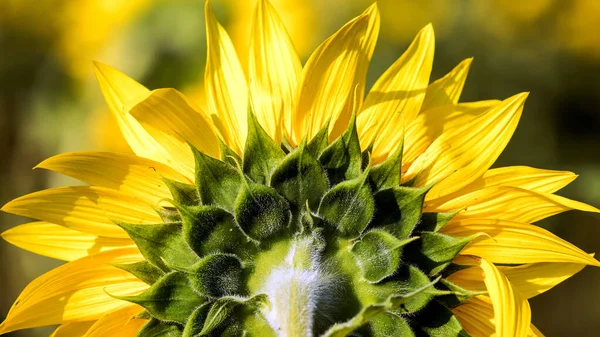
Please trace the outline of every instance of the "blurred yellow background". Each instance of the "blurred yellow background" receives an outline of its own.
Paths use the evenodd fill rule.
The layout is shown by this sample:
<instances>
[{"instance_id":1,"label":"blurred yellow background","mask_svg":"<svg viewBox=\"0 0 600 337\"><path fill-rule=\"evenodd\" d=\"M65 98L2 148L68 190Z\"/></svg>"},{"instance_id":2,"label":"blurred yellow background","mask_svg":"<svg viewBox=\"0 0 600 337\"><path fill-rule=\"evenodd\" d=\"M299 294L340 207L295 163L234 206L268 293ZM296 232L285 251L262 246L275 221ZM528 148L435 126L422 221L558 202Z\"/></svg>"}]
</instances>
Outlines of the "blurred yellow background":
<instances>
[{"instance_id":1,"label":"blurred yellow background","mask_svg":"<svg viewBox=\"0 0 600 337\"><path fill-rule=\"evenodd\" d=\"M203 106L202 85L206 48L202 0L163 1L159 0L0 0L0 204L27 193L44 188L77 183L54 174L31 169L43 159L61 152L86 150L129 151L103 101L93 75L91 60L98 60L125 72L150 88L177 87ZM418 30L429 22L433 23L437 39L432 80L439 78L464 58L475 56L462 101L504 98L522 91L531 91L519 128L496 166L519 165L574 171L581 176L561 194L600 207L600 0L419 0L379 0L382 28L369 73L369 85L402 53ZM532 300L533 322L548 336L595 336L600 330L600 269L587 269L546 294ZM272 0L286 24L302 60L306 60L311 50L348 20L362 12L372 1L360 0ZM18 249L2 241L0 245L0 319L4 318L12 302L28 282L59 263ZM600 216L573 211L539 223L588 252L600 252ZM243 63L247 58L246 52L255 0L214 0L213 5L221 22L228 29ZM0 214L0 231L25 221L21 218ZM13 333L8 336L47 336L51 329L40 329Z\"/></svg>"}]
</instances>

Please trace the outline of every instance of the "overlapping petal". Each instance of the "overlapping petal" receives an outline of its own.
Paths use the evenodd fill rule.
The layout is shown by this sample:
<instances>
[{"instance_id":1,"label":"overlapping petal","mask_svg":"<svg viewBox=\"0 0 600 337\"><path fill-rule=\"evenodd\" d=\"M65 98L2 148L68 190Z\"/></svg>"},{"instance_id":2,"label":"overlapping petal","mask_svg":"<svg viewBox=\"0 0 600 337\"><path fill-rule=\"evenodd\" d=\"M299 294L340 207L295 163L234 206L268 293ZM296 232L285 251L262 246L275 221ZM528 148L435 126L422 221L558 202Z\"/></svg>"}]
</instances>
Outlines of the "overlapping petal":
<instances>
[{"instance_id":1,"label":"overlapping petal","mask_svg":"<svg viewBox=\"0 0 600 337\"><path fill-rule=\"evenodd\" d=\"M115 238L99 236L70 229L66 227L46 222L33 222L10 228L1 234L1 237L8 242L18 247L35 253L41 255L66 261L72 261L80 258L107 250L132 247L136 247L134 243L130 238Z\"/></svg>"},{"instance_id":2,"label":"overlapping petal","mask_svg":"<svg viewBox=\"0 0 600 337\"><path fill-rule=\"evenodd\" d=\"M119 238L128 238L126 232L112 221L120 221L128 223L158 223L162 221L157 213L149 205L115 190L105 188L89 186L76 186L49 189L32 193L13 200L3 206L1 210L10 213L61 225L71 229L100 236Z\"/></svg>"},{"instance_id":3,"label":"overlapping petal","mask_svg":"<svg viewBox=\"0 0 600 337\"><path fill-rule=\"evenodd\" d=\"M365 88L366 75L369 62L373 53L379 30L379 12L377 7L375 3L362 14L349 22L320 45L312 54L304 67L300 84L297 104L293 119L294 127L293 141L297 144L305 136L311 139L330 119L330 138L338 136L346 127L355 104L360 106Z\"/></svg>"},{"instance_id":4,"label":"overlapping petal","mask_svg":"<svg viewBox=\"0 0 600 337\"><path fill-rule=\"evenodd\" d=\"M136 336L138 330L148 321L144 319L137 319L133 317L143 311L143 309L137 305L130 305L125 307L118 309L108 313L97 321L87 332L84 336L87 337L101 337L108 336L131 337Z\"/></svg>"},{"instance_id":5,"label":"overlapping petal","mask_svg":"<svg viewBox=\"0 0 600 337\"><path fill-rule=\"evenodd\" d=\"M85 335L87 331L96 321L84 321L82 322L77 322L61 324L59 327L54 330L50 337L80 337Z\"/></svg>"},{"instance_id":6,"label":"overlapping petal","mask_svg":"<svg viewBox=\"0 0 600 337\"><path fill-rule=\"evenodd\" d=\"M208 112L212 115L213 121L223 140L237 153L241 155L247 132L247 118L248 88L242 67L230 38L215 16L210 1L206 1L205 10L207 49L207 56L204 80L206 101L208 106Z\"/></svg>"},{"instance_id":7,"label":"overlapping petal","mask_svg":"<svg viewBox=\"0 0 600 337\"><path fill-rule=\"evenodd\" d=\"M107 294L118 296L136 295L149 286L130 274L109 264L131 263L143 260L142 255L135 249L127 249L113 250L86 257L63 265L39 277L30 283L19 296L11 308L6 319L0 326L0 334L16 330L40 326L97 320L104 316L108 312L130 305Z\"/></svg>"},{"instance_id":8,"label":"overlapping petal","mask_svg":"<svg viewBox=\"0 0 600 337\"><path fill-rule=\"evenodd\" d=\"M250 44L249 67L249 87L253 108L257 118L265 130L278 144L281 140L282 132L289 139L292 132L292 113L294 108L298 83L302 73L302 66L293 44L281 19L268 0L260 0L255 14Z\"/></svg>"},{"instance_id":9,"label":"overlapping petal","mask_svg":"<svg viewBox=\"0 0 600 337\"><path fill-rule=\"evenodd\" d=\"M45 160L35 167L51 170L75 178L91 185L109 188L121 191L125 194L146 202L152 205L156 205L162 199L171 197L169 190L162 180L161 177L188 183L192 181L168 166L148 159L128 154L122 154L102 152L79 152L60 154Z\"/></svg>"},{"instance_id":10,"label":"overlapping petal","mask_svg":"<svg viewBox=\"0 0 600 337\"><path fill-rule=\"evenodd\" d=\"M425 111L437 107L452 104L457 104L466 81L467 77L473 58L468 58L459 63L453 70L443 77L430 84L427 88L426 94L421 107L421 111Z\"/></svg>"}]
</instances>

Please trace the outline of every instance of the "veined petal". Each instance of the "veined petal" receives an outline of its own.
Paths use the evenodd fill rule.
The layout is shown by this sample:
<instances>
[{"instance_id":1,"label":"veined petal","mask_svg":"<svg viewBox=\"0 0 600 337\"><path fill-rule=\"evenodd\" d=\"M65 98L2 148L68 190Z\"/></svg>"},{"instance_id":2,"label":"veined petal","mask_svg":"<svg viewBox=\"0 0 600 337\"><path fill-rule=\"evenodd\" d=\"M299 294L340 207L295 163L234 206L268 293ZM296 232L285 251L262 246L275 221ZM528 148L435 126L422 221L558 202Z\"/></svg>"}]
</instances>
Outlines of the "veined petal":
<instances>
[{"instance_id":1,"label":"veined petal","mask_svg":"<svg viewBox=\"0 0 600 337\"><path fill-rule=\"evenodd\" d=\"M485 172L482 176L463 188L451 194L434 201L434 203L438 203L450 200L475 191L497 186L510 186L541 193L554 193L567 185L577 178L576 174L566 171L559 171L540 169L523 166L511 166L491 169ZM425 200L430 201L429 196Z\"/></svg>"},{"instance_id":2,"label":"veined petal","mask_svg":"<svg viewBox=\"0 0 600 337\"><path fill-rule=\"evenodd\" d=\"M426 94L421 107L421 111L425 111L429 109L450 104L457 104L463 89L473 58L468 58L459 63L453 70L443 77L430 84L427 88Z\"/></svg>"},{"instance_id":3,"label":"veined petal","mask_svg":"<svg viewBox=\"0 0 600 337\"><path fill-rule=\"evenodd\" d=\"M128 273L108 264L117 264L137 262L143 260L142 256L136 248L112 250L83 258L58 267L32 281L19 296L9 311L6 319L0 326L0 334L22 329L49 325L96 320L102 317L108 312L131 305L127 302L116 299L107 294L122 296L135 295L148 288L148 285Z\"/></svg>"},{"instance_id":4,"label":"veined petal","mask_svg":"<svg viewBox=\"0 0 600 337\"><path fill-rule=\"evenodd\" d=\"M528 301L517 292L513 290L507 278L491 263L484 259L481 259L480 265L485 274L484 281L490 297L493 306L495 326L495 330L498 337L512 337L527 336L528 331L531 323L531 311Z\"/></svg>"},{"instance_id":5,"label":"veined petal","mask_svg":"<svg viewBox=\"0 0 600 337\"><path fill-rule=\"evenodd\" d=\"M465 329L471 336L495 336L496 332L494 320L494 310L490 298L486 296L477 296L466 301L458 307L452 309L453 314L458 318ZM527 334L528 337L544 337L534 325L530 324Z\"/></svg>"},{"instance_id":6,"label":"veined petal","mask_svg":"<svg viewBox=\"0 0 600 337\"><path fill-rule=\"evenodd\" d=\"M135 337L138 331L148 320L133 318L144 309L137 305L130 305L111 312L99 319L89 330L85 335L85 337L100 337L111 336L128 337L128 336Z\"/></svg>"},{"instance_id":7,"label":"veined petal","mask_svg":"<svg viewBox=\"0 0 600 337\"><path fill-rule=\"evenodd\" d=\"M18 247L35 253L41 255L67 261L72 261L80 258L107 250L131 247L135 246L134 242L128 238L117 238L103 237L70 229L59 225L45 222L33 222L14 227L2 233L1 237L8 242Z\"/></svg>"},{"instance_id":8,"label":"veined petal","mask_svg":"<svg viewBox=\"0 0 600 337\"><path fill-rule=\"evenodd\" d=\"M213 157L219 157L219 148L218 141L208 117L199 109L193 106L185 96L175 89L159 89L151 92L148 97L131 108L130 112L154 138L160 142L166 150L174 156L180 163L186 167L186 176L193 177L195 170L195 164L193 155L187 141L193 145L202 152Z\"/></svg>"},{"instance_id":9,"label":"veined petal","mask_svg":"<svg viewBox=\"0 0 600 337\"><path fill-rule=\"evenodd\" d=\"M358 108L362 102L368 65L374 50L379 31L380 18L377 6L373 4L363 13L349 22L320 45L311 55L304 68L300 85L298 101L294 115L294 129L293 140L296 144L305 136L310 140L330 119L330 140L340 135L346 127L354 107Z\"/></svg>"},{"instance_id":10,"label":"veined petal","mask_svg":"<svg viewBox=\"0 0 600 337\"><path fill-rule=\"evenodd\" d=\"M373 157L376 162L386 157L388 153L393 152L403 137L403 129L411 123L420 111L426 92L429 81L433 60L435 40L433 28L431 24L423 28L417 35L407 50L377 81L371 89L366 98L362 110L357 117L357 127L362 147L366 148L373 144Z\"/></svg>"},{"instance_id":11,"label":"veined petal","mask_svg":"<svg viewBox=\"0 0 600 337\"><path fill-rule=\"evenodd\" d=\"M598 261L577 247L540 227L530 224L494 219L463 219L454 221L442 228L441 232L448 235L461 237L479 233L486 233L487 235L476 238L462 250L461 254L478 256L494 263L507 264L514 264L544 262L572 262L600 266Z\"/></svg>"},{"instance_id":12,"label":"veined petal","mask_svg":"<svg viewBox=\"0 0 600 337\"><path fill-rule=\"evenodd\" d=\"M161 177L188 183L192 181L168 166L151 160L133 155L102 152L78 152L60 154L45 160L35 167L51 170L74 178L89 184L118 190L126 194L156 206L161 199L172 197Z\"/></svg>"},{"instance_id":13,"label":"veined petal","mask_svg":"<svg viewBox=\"0 0 600 337\"><path fill-rule=\"evenodd\" d=\"M85 335L87 331L96 321L85 321L83 322L77 322L62 324L56 329L54 331L49 337L80 337Z\"/></svg>"},{"instance_id":14,"label":"veined petal","mask_svg":"<svg viewBox=\"0 0 600 337\"><path fill-rule=\"evenodd\" d=\"M441 106L420 113L410 125L406 129L404 140L403 166L406 169L439 137L445 132L450 132L459 128L475 119L475 118L500 102L496 100L482 101Z\"/></svg>"},{"instance_id":15,"label":"veined petal","mask_svg":"<svg viewBox=\"0 0 600 337\"><path fill-rule=\"evenodd\" d=\"M168 165L179 170L178 162L163 148L161 144L145 131L138 121L125 110L126 106L134 105L144 99L151 92L146 88L137 82L124 74L113 68L98 62L94 62L94 70L102 92L110 110L117 120L119 127L121 131L134 153L139 156L151 159Z\"/></svg>"},{"instance_id":16,"label":"veined petal","mask_svg":"<svg viewBox=\"0 0 600 337\"><path fill-rule=\"evenodd\" d=\"M13 200L3 206L0 210L9 213L37 219L57 224L79 231L96 235L117 238L129 238L124 230L115 224L112 220L130 223L157 223L162 222L157 213L148 205L115 190L90 186L76 186L47 189L26 195Z\"/></svg>"},{"instance_id":17,"label":"veined petal","mask_svg":"<svg viewBox=\"0 0 600 337\"><path fill-rule=\"evenodd\" d=\"M532 263L513 267L501 266L497 268L509 279L513 288L517 290L524 297L528 299L536 296L547 291L571 277L583 269L587 265L580 263L561 263L545 262L543 263ZM470 267L472 268L463 269L449 276L448 280L466 289L477 291L485 291L486 289L484 282L484 274L480 267Z\"/></svg>"},{"instance_id":18,"label":"veined petal","mask_svg":"<svg viewBox=\"0 0 600 337\"><path fill-rule=\"evenodd\" d=\"M293 44L283 23L276 11L268 0L260 0L255 14L250 45L249 65L250 91L253 108L257 118L265 130L277 143L281 142L281 131L284 130L289 140L292 128L292 112L294 108L298 84L302 71L302 65Z\"/></svg>"},{"instance_id":19,"label":"veined petal","mask_svg":"<svg viewBox=\"0 0 600 337\"><path fill-rule=\"evenodd\" d=\"M407 178L416 176L415 186L423 186L437 182L428 195L433 199L454 192L467 185L484 174L495 161L511 138L519 120L527 94L523 93L514 96L493 107L470 122L457 129L445 132L431 144L424 154L417 159L407 172Z\"/></svg>"},{"instance_id":20,"label":"veined petal","mask_svg":"<svg viewBox=\"0 0 600 337\"><path fill-rule=\"evenodd\" d=\"M207 49L206 67L204 80L205 82L206 100L209 112L213 117L214 123L225 143L238 153L242 153L247 133L247 117L248 89L244 73L231 40L225 30L220 24L214 14L210 1L206 1L205 10Z\"/></svg>"},{"instance_id":21,"label":"veined petal","mask_svg":"<svg viewBox=\"0 0 600 337\"><path fill-rule=\"evenodd\" d=\"M424 211L451 211L465 209L456 215L455 219L480 218L507 220L528 223L532 223L553 215L572 210L578 210L598 213L600 210L590 205L548 193L537 192L509 186L497 186L469 193L446 202L438 203L436 199L429 202L424 206Z\"/></svg>"}]
</instances>

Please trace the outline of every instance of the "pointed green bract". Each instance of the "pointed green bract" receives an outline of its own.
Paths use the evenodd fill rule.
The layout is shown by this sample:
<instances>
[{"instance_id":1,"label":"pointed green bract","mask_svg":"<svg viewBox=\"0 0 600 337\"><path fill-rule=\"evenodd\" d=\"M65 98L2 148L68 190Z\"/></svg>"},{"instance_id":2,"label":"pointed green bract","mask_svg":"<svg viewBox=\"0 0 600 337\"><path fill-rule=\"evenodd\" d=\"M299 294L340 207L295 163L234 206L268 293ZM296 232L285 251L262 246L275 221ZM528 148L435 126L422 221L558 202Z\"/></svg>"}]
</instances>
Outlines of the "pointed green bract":
<instances>
[{"instance_id":1,"label":"pointed green bract","mask_svg":"<svg viewBox=\"0 0 600 337\"><path fill-rule=\"evenodd\" d=\"M239 174L231 165L204 154L192 147L194 153L196 165L196 183L202 204L207 205L212 205L221 207L232 212L236 196L241 184L241 179Z\"/></svg>"},{"instance_id":2,"label":"pointed green bract","mask_svg":"<svg viewBox=\"0 0 600 337\"><path fill-rule=\"evenodd\" d=\"M243 171L257 183L264 184L269 184L271 174L276 166L285 156L285 154L279 145L273 141L260 125L254 114L249 109L248 116L248 134L245 145L243 163Z\"/></svg>"},{"instance_id":3,"label":"pointed green bract","mask_svg":"<svg viewBox=\"0 0 600 337\"><path fill-rule=\"evenodd\" d=\"M454 216L460 212L460 210L453 212L427 213L423 213L421 217L421 221L420 221L416 230L420 232L423 231L437 232L445 226Z\"/></svg>"},{"instance_id":4,"label":"pointed green bract","mask_svg":"<svg viewBox=\"0 0 600 337\"><path fill-rule=\"evenodd\" d=\"M221 161L227 163L233 167L237 167L242 161L241 157L224 143L219 137L217 137L219 144L220 153L220 157Z\"/></svg>"},{"instance_id":5,"label":"pointed green bract","mask_svg":"<svg viewBox=\"0 0 600 337\"><path fill-rule=\"evenodd\" d=\"M115 265L116 267L126 271L148 284L152 284L159 280L163 275L164 277L164 272L160 269L146 261L135 262L135 263Z\"/></svg>"},{"instance_id":6,"label":"pointed green bract","mask_svg":"<svg viewBox=\"0 0 600 337\"><path fill-rule=\"evenodd\" d=\"M401 143L397 150L382 163L373 167L370 172L369 177L375 191L391 188L400 185L401 177L402 159L403 147Z\"/></svg>"},{"instance_id":7,"label":"pointed green bract","mask_svg":"<svg viewBox=\"0 0 600 337\"><path fill-rule=\"evenodd\" d=\"M165 324L158 319L152 318L139 330L137 336L142 337L182 337L182 332L178 326L173 324Z\"/></svg>"},{"instance_id":8,"label":"pointed green bract","mask_svg":"<svg viewBox=\"0 0 600 337\"><path fill-rule=\"evenodd\" d=\"M165 183L173 197L173 199L177 204L189 206L192 205L199 205L201 201L196 186L189 184L182 183L180 182L163 177L162 179Z\"/></svg>"},{"instance_id":9,"label":"pointed green bract","mask_svg":"<svg viewBox=\"0 0 600 337\"><path fill-rule=\"evenodd\" d=\"M372 337L414 337L415 335L412 330L409 324L399 315L394 314L390 313L385 313L377 316L370 321L370 325L372 330Z\"/></svg>"},{"instance_id":10,"label":"pointed green bract","mask_svg":"<svg viewBox=\"0 0 600 337\"><path fill-rule=\"evenodd\" d=\"M485 294L487 291L474 291L466 289L455 284L443 278L440 283L442 288L447 289L449 293L448 295L444 295L437 297L437 300L446 307L453 308L459 305L463 302L473 297Z\"/></svg>"},{"instance_id":11,"label":"pointed green bract","mask_svg":"<svg viewBox=\"0 0 600 337\"><path fill-rule=\"evenodd\" d=\"M419 240L410 245L409 256L410 261L416 262L423 270L431 275L438 274L450 264L454 258L460 251L465 246L474 238L479 235L474 235L466 237L455 237L433 232L422 232Z\"/></svg>"},{"instance_id":12,"label":"pointed green bract","mask_svg":"<svg viewBox=\"0 0 600 337\"><path fill-rule=\"evenodd\" d=\"M373 225L384 229L401 239L409 237L415 227L421 218L424 198L430 187L420 188L397 186L392 188L380 191L374 194L375 202L375 206L377 211L373 220Z\"/></svg>"},{"instance_id":13,"label":"pointed green bract","mask_svg":"<svg viewBox=\"0 0 600 337\"><path fill-rule=\"evenodd\" d=\"M217 298L240 293L243 287L242 281L243 265L239 258L232 254L223 254L219 253L210 255L204 257L189 269L189 277L193 288L200 294L210 297Z\"/></svg>"},{"instance_id":14,"label":"pointed green bract","mask_svg":"<svg viewBox=\"0 0 600 337\"><path fill-rule=\"evenodd\" d=\"M342 135L323 150L319 157L319 160L325 169L332 184L337 184L343 181L359 177L361 173L362 157L356 126L355 116L353 116L346 131Z\"/></svg>"},{"instance_id":15,"label":"pointed green bract","mask_svg":"<svg viewBox=\"0 0 600 337\"><path fill-rule=\"evenodd\" d=\"M310 141L307 145L307 149L312 156L316 158L320 158L319 157L325 148L329 145L328 141L329 127L330 121L328 120L314 137Z\"/></svg>"},{"instance_id":16,"label":"pointed green bract","mask_svg":"<svg viewBox=\"0 0 600 337\"><path fill-rule=\"evenodd\" d=\"M436 301L432 301L423 311L419 312L417 316L412 318L413 324L415 327L428 336L435 337L466 337L470 336L463 328L457 318L453 315L451 311Z\"/></svg>"}]
</instances>

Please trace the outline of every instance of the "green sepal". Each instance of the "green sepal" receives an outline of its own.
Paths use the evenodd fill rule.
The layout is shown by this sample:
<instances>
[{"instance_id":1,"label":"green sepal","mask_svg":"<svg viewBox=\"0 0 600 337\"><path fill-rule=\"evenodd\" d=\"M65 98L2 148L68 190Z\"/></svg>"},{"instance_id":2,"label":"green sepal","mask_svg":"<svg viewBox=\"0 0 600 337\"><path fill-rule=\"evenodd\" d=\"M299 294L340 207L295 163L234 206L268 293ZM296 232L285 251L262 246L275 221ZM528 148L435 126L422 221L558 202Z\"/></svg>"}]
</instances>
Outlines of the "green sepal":
<instances>
[{"instance_id":1,"label":"green sepal","mask_svg":"<svg viewBox=\"0 0 600 337\"><path fill-rule=\"evenodd\" d=\"M265 184L269 183L271 174L279 162L285 157L285 153L281 148L264 130L256 118L253 112L249 108L248 113L248 134L246 140L244 151L243 166L243 172L253 179L256 183Z\"/></svg>"},{"instance_id":2,"label":"green sepal","mask_svg":"<svg viewBox=\"0 0 600 337\"><path fill-rule=\"evenodd\" d=\"M149 320L153 318L151 314L146 310L143 311L139 313L134 316L135 319L142 319Z\"/></svg>"},{"instance_id":3,"label":"green sepal","mask_svg":"<svg viewBox=\"0 0 600 337\"><path fill-rule=\"evenodd\" d=\"M324 195L318 209L318 215L330 225L335 227L341 233L345 236L357 237L367 227L373 216L375 209L375 203L367 179L369 169L361 175L351 180L344 181L335 186Z\"/></svg>"},{"instance_id":4,"label":"green sepal","mask_svg":"<svg viewBox=\"0 0 600 337\"><path fill-rule=\"evenodd\" d=\"M274 189L270 187L250 182L245 182L238 195L235 201L234 214L235 219L246 235L255 240L264 240L272 238L288 229L290 226L292 213L286 200Z\"/></svg>"},{"instance_id":5,"label":"green sepal","mask_svg":"<svg viewBox=\"0 0 600 337\"><path fill-rule=\"evenodd\" d=\"M263 294L259 294L249 298L233 297L232 296L219 298L211 307L207 314L201 331L200 331L199 336L208 335L216 329L233 314L234 310L239 306L243 306L252 310L258 309L261 305L267 305L268 301L267 296Z\"/></svg>"},{"instance_id":6,"label":"green sepal","mask_svg":"<svg viewBox=\"0 0 600 337\"><path fill-rule=\"evenodd\" d=\"M156 319L151 319L137 332L136 337L182 337L182 332L179 326L174 324L170 324L162 322Z\"/></svg>"},{"instance_id":7,"label":"green sepal","mask_svg":"<svg viewBox=\"0 0 600 337\"><path fill-rule=\"evenodd\" d=\"M373 319L369 323L372 337L416 337L412 330L409 324L401 316L391 313L386 313L377 316Z\"/></svg>"},{"instance_id":8,"label":"green sepal","mask_svg":"<svg viewBox=\"0 0 600 337\"><path fill-rule=\"evenodd\" d=\"M385 301L381 303L371 304L364 307L359 313L349 320L347 322L334 324L331 328L324 333L321 337L343 337L347 336L352 332L369 322L377 316L393 310L401 306L428 289L434 286L439 281L439 277L437 279L426 284L406 294L394 295L389 296Z\"/></svg>"},{"instance_id":9,"label":"green sepal","mask_svg":"<svg viewBox=\"0 0 600 337\"><path fill-rule=\"evenodd\" d=\"M230 148L222 141L220 137L216 137L218 138L220 153L220 160L230 165L235 168L237 167L239 163L242 163L242 160L240 156Z\"/></svg>"},{"instance_id":10,"label":"green sepal","mask_svg":"<svg viewBox=\"0 0 600 337\"><path fill-rule=\"evenodd\" d=\"M182 220L177 208L173 207L158 207L155 209L158 214L163 222L164 223L180 223Z\"/></svg>"},{"instance_id":11,"label":"green sepal","mask_svg":"<svg viewBox=\"0 0 600 337\"><path fill-rule=\"evenodd\" d=\"M165 274L162 270L153 265L147 261L142 261L133 263L125 264L118 264L113 266L128 272L147 284L153 284Z\"/></svg>"},{"instance_id":12,"label":"green sepal","mask_svg":"<svg viewBox=\"0 0 600 337\"><path fill-rule=\"evenodd\" d=\"M115 297L119 299L135 303L143 307L154 317L162 321L169 322L176 322L184 325L196 307L206 301L191 288L186 274L176 271L174 271L161 278L149 288L140 295L133 296Z\"/></svg>"},{"instance_id":13,"label":"green sepal","mask_svg":"<svg viewBox=\"0 0 600 337\"><path fill-rule=\"evenodd\" d=\"M314 158L307 149L304 140L297 149L283 159L275 169L271 178L271 186L287 199L293 205L295 210L303 208L308 200L309 207L315 209L319 206L319 201L329 188L326 174L319 161Z\"/></svg>"},{"instance_id":14,"label":"green sepal","mask_svg":"<svg viewBox=\"0 0 600 337\"><path fill-rule=\"evenodd\" d=\"M400 185L401 176L403 145L402 142L393 154L389 156L381 163L372 167L369 176L374 191L382 190L394 187Z\"/></svg>"},{"instance_id":15,"label":"green sepal","mask_svg":"<svg viewBox=\"0 0 600 337\"><path fill-rule=\"evenodd\" d=\"M192 205L200 205L200 198L196 186L189 184L183 183L163 177L162 178L163 181L168 188L172 196L174 201L178 204L189 206Z\"/></svg>"},{"instance_id":16,"label":"green sepal","mask_svg":"<svg viewBox=\"0 0 600 337\"><path fill-rule=\"evenodd\" d=\"M417 264L423 270L430 275L435 275L443 271L447 266L451 264L456 255L473 239L480 235L477 234L466 237L456 237L434 232L421 232L420 239L407 246L405 250L405 256L408 260Z\"/></svg>"},{"instance_id":17,"label":"green sepal","mask_svg":"<svg viewBox=\"0 0 600 337\"><path fill-rule=\"evenodd\" d=\"M432 283L432 281L423 271L413 265L403 264L397 270L394 276L394 279L400 286L397 292L404 293L413 293L416 289L420 289ZM411 297L410 300L404 302L399 305L394 307L391 311L397 314L411 314L420 310L428 304L434 296L441 292L434 287L426 287L428 288ZM433 282L436 283L442 278L438 276Z\"/></svg>"},{"instance_id":18,"label":"green sepal","mask_svg":"<svg viewBox=\"0 0 600 337\"><path fill-rule=\"evenodd\" d=\"M183 223L183 234L186 242L200 257L212 253L217 252L230 253L237 252L244 248L247 242L247 238L236 223L232 215L226 211L220 208L212 206L192 206L188 207L180 207L180 211Z\"/></svg>"},{"instance_id":19,"label":"green sepal","mask_svg":"<svg viewBox=\"0 0 600 337\"><path fill-rule=\"evenodd\" d=\"M415 237L404 240L400 240L385 231L379 230L373 230L366 233L352 246L351 251L362 273L363 278L370 283L377 283L394 273L401 263L401 248L419 237Z\"/></svg>"},{"instance_id":20,"label":"green sepal","mask_svg":"<svg viewBox=\"0 0 600 337\"><path fill-rule=\"evenodd\" d=\"M446 295L440 296L436 298L439 302L446 306L446 307L453 308L459 305L463 302L473 297L481 295L486 294L486 291L475 291L466 289L455 284L451 282L446 279L442 279L439 284L439 286L450 293Z\"/></svg>"},{"instance_id":21,"label":"green sepal","mask_svg":"<svg viewBox=\"0 0 600 337\"><path fill-rule=\"evenodd\" d=\"M201 332L208 313L212 305L212 302L207 302L196 308L189 318L184 328L182 337L194 337L199 336L200 332Z\"/></svg>"},{"instance_id":22,"label":"green sepal","mask_svg":"<svg viewBox=\"0 0 600 337\"><path fill-rule=\"evenodd\" d=\"M192 287L199 293L205 296L214 298L218 298L223 296L239 294L242 290L243 286L242 282L243 270L244 267L241 261L236 255L230 254L218 254L207 255L186 271L190 280Z\"/></svg>"},{"instance_id":23,"label":"green sepal","mask_svg":"<svg viewBox=\"0 0 600 337\"><path fill-rule=\"evenodd\" d=\"M236 196L241 186L241 178L237 170L229 164L209 156L192 147L195 158L196 168L196 185L203 205L214 205L219 206L229 211L232 211Z\"/></svg>"},{"instance_id":24,"label":"green sepal","mask_svg":"<svg viewBox=\"0 0 600 337\"><path fill-rule=\"evenodd\" d=\"M192 266L199 258L186 243L183 234L181 224L136 224L116 223L125 230L134 242L148 262L165 271L169 271L169 266L184 267Z\"/></svg>"},{"instance_id":25,"label":"green sepal","mask_svg":"<svg viewBox=\"0 0 600 337\"><path fill-rule=\"evenodd\" d=\"M421 312L417 313L416 317L411 317L415 330L419 329L417 336L442 337L468 337L470 336L464 329L458 319L454 316L452 312L443 305L434 300L433 299Z\"/></svg>"},{"instance_id":26,"label":"green sepal","mask_svg":"<svg viewBox=\"0 0 600 337\"><path fill-rule=\"evenodd\" d=\"M362 155L356 127L356 117L353 115L347 128L343 134L323 150L318 159L323 165L332 184L337 184L345 180L349 180L361 176Z\"/></svg>"},{"instance_id":27,"label":"green sepal","mask_svg":"<svg viewBox=\"0 0 600 337\"><path fill-rule=\"evenodd\" d=\"M415 231L420 232L426 231L433 232L437 232L445 226L454 216L460 212L460 211L448 212L438 212L440 213L429 212L423 213Z\"/></svg>"},{"instance_id":28,"label":"green sepal","mask_svg":"<svg viewBox=\"0 0 600 337\"><path fill-rule=\"evenodd\" d=\"M409 237L415 227L420 220L425 196L428 191L430 190L431 186L415 188L415 187L396 186L392 188L379 191L374 196L377 211L372 222L372 227L382 228L396 236L397 238L402 239Z\"/></svg>"},{"instance_id":29,"label":"green sepal","mask_svg":"<svg viewBox=\"0 0 600 337\"><path fill-rule=\"evenodd\" d=\"M308 152L315 158L319 158L324 149L329 145L328 140L330 120L328 120L312 139L308 142L307 147Z\"/></svg>"}]
</instances>

